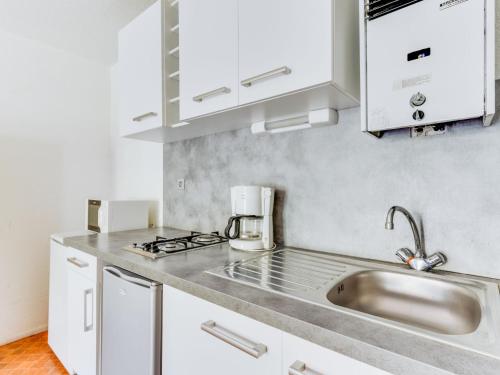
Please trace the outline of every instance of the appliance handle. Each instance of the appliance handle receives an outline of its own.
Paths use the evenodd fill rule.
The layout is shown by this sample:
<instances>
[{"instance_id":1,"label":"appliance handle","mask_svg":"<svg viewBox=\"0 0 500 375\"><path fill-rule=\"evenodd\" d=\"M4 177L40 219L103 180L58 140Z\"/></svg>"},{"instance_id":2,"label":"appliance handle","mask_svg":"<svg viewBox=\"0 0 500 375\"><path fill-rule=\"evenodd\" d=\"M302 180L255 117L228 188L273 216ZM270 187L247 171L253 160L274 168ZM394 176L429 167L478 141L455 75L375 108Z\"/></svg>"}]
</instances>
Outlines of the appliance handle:
<instances>
[{"instance_id":1,"label":"appliance handle","mask_svg":"<svg viewBox=\"0 0 500 375\"><path fill-rule=\"evenodd\" d=\"M221 340L226 343L235 347L257 359L268 351L267 346L263 344L253 342L220 326L213 320L209 320L208 322L202 323L200 328L204 331Z\"/></svg>"},{"instance_id":2,"label":"appliance handle","mask_svg":"<svg viewBox=\"0 0 500 375\"><path fill-rule=\"evenodd\" d=\"M105 271L111 274L116 277L120 278L124 280L143 287L150 288L159 285L159 284L153 281L147 281L141 278L137 278L127 275L117 268L109 266L105 266L104 268L103 266L103 271Z\"/></svg>"},{"instance_id":3,"label":"appliance handle","mask_svg":"<svg viewBox=\"0 0 500 375\"><path fill-rule=\"evenodd\" d=\"M318 372L308 368L307 367L305 363L297 360L288 368L288 375L322 375L322 374Z\"/></svg>"}]
</instances>

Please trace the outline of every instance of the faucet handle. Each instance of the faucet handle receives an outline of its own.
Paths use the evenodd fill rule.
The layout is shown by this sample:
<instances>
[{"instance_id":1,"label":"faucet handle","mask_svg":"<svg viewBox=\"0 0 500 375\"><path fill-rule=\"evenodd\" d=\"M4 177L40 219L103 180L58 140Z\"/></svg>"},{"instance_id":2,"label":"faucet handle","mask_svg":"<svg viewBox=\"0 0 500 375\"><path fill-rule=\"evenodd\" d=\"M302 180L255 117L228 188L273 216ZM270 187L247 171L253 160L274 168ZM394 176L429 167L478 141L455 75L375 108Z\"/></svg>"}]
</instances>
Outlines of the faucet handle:
<instances>
[{"instance_id":1,"label":"faucet handle","mask_svg":"<svg viewBox=\"0 0 500 375\"><path fill-rule=\"evenodd\" d=\"M414 256L413 252L410 249L406 248L402 248L398 250L397 250L395 254L397 256L405 263L408 264L408 263Z\"/></svg>"},{"instance_id":2,"label":"faucet handle","mask_svg":"<svg viewBox=\"0 0 500 375\"><path fill-rule=\"evenodd\" d=\"M440 252L437 252L433 254L426 258L426 262L428 263L431 268L443 265L444 264L447 262L447 259L445 255Z\"/></svg>"}]
</instances>

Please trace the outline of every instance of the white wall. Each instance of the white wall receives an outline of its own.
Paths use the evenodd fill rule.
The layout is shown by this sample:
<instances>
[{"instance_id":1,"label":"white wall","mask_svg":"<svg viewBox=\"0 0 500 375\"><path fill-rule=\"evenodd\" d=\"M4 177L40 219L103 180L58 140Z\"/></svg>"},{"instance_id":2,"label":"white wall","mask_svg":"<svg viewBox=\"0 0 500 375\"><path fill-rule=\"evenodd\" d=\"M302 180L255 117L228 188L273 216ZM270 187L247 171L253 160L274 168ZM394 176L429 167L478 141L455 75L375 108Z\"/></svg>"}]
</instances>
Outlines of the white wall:
<instances>
[{"instance_id":1,"label":"white wall","mask_svg":"<svg viewBox=\"0 0 500 375\"><path fill-rule=\"evenodd\" d=\"M292 246L400 263L394 252L401 247L415 248L408 222L399 214L395 219L395 231L384 230L386 213L392 205L400 205L410 210L424 228L426 252L442 251L448 258L448 262L442 269L464 273L500 278L499 244L500 204L498 189L500 182L500 119L495 120L494 126L483 128L481 120L463 121L450 128L445 135L412 139L408 129L387 132L381 140L360 132L360 109L340 111L339 125L304 131L256 136L246 129L164 145L165 225L203 231L223 230L231 213L230 187L237 185L263 185L277 188L274 210L276 241ZM175 180L185 177L185 190L176 190ZM500 85L496 97L500 99Z\"/></svg>"},{"instance_id":2,"label":"white wall","mask_svg":"<svg viewBox=\"0 0 500 375\"><path fill-rule=\"evenodd\" d=\"M84 199L89 196L101 197L111 193L109 134L109 68L33 41L0 32L0 47L2 54L0 61L0 308L0 344L45 328L47 323L49 237L51 233L81 229L84 225Z\"/></svg>"},{"instance_id":3,"label":"white wall","mask_svg":"<svg viewBox=\"0 0 500 375\"><path fill-rule=\"evenodd\" d=\"M119 104L119 91L117 76L118 69L116 65L110 69L111 83L111 155L113 188L112 195L114 199L132 199L149 200L153 201L150 213L150 224L161 226L162 222L163 180L163 144L140 141L131 139L121 138L119 132L118 114Z\"/></svg>"}]
</instances>

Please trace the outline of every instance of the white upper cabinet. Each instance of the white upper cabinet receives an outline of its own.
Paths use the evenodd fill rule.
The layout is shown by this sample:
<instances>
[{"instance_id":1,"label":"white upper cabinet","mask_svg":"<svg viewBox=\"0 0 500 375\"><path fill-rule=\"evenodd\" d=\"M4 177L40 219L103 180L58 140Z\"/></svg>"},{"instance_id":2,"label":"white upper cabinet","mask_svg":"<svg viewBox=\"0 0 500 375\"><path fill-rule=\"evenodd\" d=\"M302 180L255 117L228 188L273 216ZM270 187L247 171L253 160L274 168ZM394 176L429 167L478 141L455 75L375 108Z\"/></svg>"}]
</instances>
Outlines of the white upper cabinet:
<instances>
[{"instance_id":1,"label":"white upper cabinet","mask_svg":"<svg viewBox=\"0 0 500 375\"><path fill-rule=\"evenodd\" d=\"M162 38L162 10L161 1L158 1L119 32L119 61L118 65L119 77L119 116L121 135L125 136L163 126L164 106L163 93Z\"/></svg>"},{"instance_id":2,"label":"white upper cabinet","mask_svg":"<svg viewBox=\"0 0 500 375\"><path fill-rule=\"evenodd\" d=\"M250 126L255 123L269 122L280 119L308 117L311 111L349 108L359 105L359 73L358 6L356 1L336 0L159 0L120 32L119 39L120 124L122 136L166 143Z\"/></svg>"},{"instance_id":3,"label":"white upper cabinet","mask_svg":"<svg viewBox=\"0 0 500 375\"><path fill-rule=\"evenodd\" d=\"M198 128L204 131L212 125L214 132L228 130L220 123L231 122L233 129L248 126L253 122L306 114L310 111L325 108L341 109L356 106L359 98L359 66L358 11L356 2L341 0L207 0L202 2L194 0L180 0L180 119L196 124L199 118L203 116L203 125Z\"/></svg>"},{"instance_id":4,"label":"white upper cabinet","mask_svg":"<svg viewBox=\"0 0 500 375\"><path fill-rule=\"evenodd\" d=\"M153 141L162 141L162 135L165 129L179 125L179 34L178 1L159 0L150 7L119 32L118 88L119 96L118 100L120 131L121 136Z\"/></svg>"},{"instance_id":5,"label":"white upper cabinet","mask_svg":"<svg viewBox=\"0 0 500 375\"><path fill-rule=\"evenodd\" d=\"M237 1L233 0L181 0L179 4L180 46L180 116L183 120L233 107L238 104L237 63L238 46Z\"/></svg>"},{"instance_id":6,"label":"white upper cabinet","mask_svg":"<svg viewBox=\"0 0 500 375\"><path fill-rule=\"evenodd\" d=\"M240 104L249 103L332 81L332 61L333 37L332 30L333 2L329 0L306 1L302 0L239 0L238 18L239 22L239 60Z\"/></svg>"}]
</instances>

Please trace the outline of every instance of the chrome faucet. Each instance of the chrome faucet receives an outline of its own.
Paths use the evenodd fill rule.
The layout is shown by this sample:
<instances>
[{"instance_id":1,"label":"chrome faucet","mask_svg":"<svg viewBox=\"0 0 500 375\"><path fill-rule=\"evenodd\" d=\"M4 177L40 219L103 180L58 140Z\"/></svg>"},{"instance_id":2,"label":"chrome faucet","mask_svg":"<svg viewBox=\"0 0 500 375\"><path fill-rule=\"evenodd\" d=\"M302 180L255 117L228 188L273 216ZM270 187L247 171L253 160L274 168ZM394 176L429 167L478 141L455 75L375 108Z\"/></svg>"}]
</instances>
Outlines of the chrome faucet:
<instances>
[{"instance_id":1,"label":"chrome faucet","mask_svg":"<svg viewBox=\"0 0 500 375\"><path fill-rule=\"evenodd\" d=\"M416 222L410 212L404 208L399 206L392 206L388 212L386 218L385 228L388 230L394 230L394 215L396 211L402 213L407 219L411 227L414 238L415 246L415 254L409 248L402 248L397 251L396 254L401 260L412 268L418 271L428 271L435 267L442 265L446 263L446 257L440 251L427 257L422 243L422 239Z\"/></svg>"}]
</instances>

